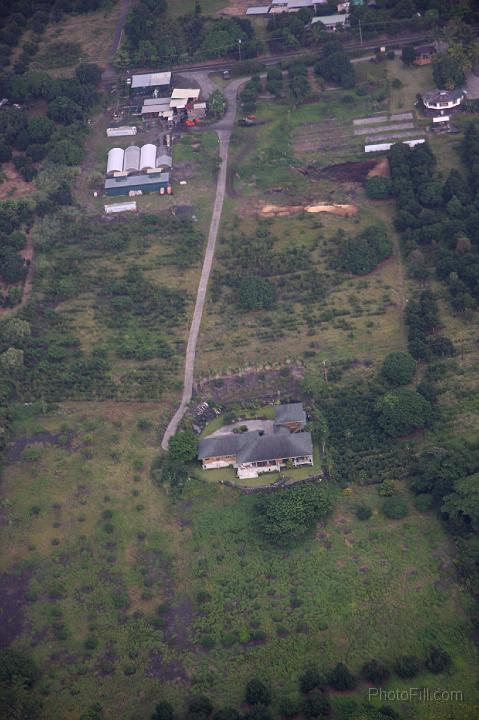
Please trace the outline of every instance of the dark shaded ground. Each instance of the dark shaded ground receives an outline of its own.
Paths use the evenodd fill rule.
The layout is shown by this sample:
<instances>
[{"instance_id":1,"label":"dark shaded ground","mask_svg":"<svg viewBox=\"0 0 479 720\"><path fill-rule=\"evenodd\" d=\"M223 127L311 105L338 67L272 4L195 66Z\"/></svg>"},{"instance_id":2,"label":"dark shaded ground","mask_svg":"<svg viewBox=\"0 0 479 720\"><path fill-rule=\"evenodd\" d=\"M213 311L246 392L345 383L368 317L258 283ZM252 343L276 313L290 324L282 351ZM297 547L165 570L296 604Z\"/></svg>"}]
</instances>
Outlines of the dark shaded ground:
<instances>
[{"instance_id":1,"label":"dark shaded ground","mask_svg":"<svg viewBox=\"0 0 479 720\"><path fill-rule=\"evenodd\" d=\"M19 573L3 573L0 577L0 648L4 648L10 645L23 630L24 618L25 595L29 584L31 573L27 572Z\"/></svg>"},{"instance_id":2,"label":"dark shaded ground","mask_svg":"<svg viewBox=\"0 0 479 720\"><path fill-rule=\"evenodd\" d=\"M28 437L19 438L8 445L7 462L12 463L18 461L23 453L26 447L36 443L53 445L67 449L71 449L71 445L74 433L54 434L47 431L43 431Z\"/></svg>"},{"instance_id":3,"label":"dark shaded ground","mask_svg":"<svg viewBox=\"0 0 479 720\"><path fill-rule=\"evenodd\" d=\"M300 172L308 177L317 178L326 178L340 182L346 181L359 182L364 182L367 178L368 174L377 164L377 160L363 160L365 161L348 162L332 165L319 169L313 167L301 168Z\"/></svg>"},{"instance_id":4,"label":"dark shaded ground","mask_svg":"<svg viewBox=\"0 0 479 720\"><path fill-rule=\"evenodd\" d=\"M280 397L285 403L289 399L293 400L299 397L299 381L303 378L304 368L298 365L283 369L274 369L262 371L252 369L241 374L230 375L212 379L206 378L198 382L195 389L195 400L212 400L224 406L232 403L236 403L246 400L259 400L267 402L276 400Z\"/></svg>"}]
</instances>

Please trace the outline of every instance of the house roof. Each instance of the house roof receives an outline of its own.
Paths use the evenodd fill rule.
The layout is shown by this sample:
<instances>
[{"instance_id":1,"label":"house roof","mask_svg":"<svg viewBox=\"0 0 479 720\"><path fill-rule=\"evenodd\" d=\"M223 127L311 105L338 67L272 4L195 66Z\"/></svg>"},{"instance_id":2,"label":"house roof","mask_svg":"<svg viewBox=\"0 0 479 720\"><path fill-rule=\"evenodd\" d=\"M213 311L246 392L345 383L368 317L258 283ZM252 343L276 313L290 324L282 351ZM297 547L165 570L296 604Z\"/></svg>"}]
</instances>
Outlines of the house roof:
<instances>
[{"instance_id":1,"label":"house roof","mask_svg":"<svg viewBox=\"0 0 479 720\"><path fill-rule=\"evenodd\" d=\"M231 433L221 434L206 438L200 441L198 455L200 460L210 457L229 456L236 456L237 463L243 463L304 456L313 454L313 446L310 432L269 434L262 435L256 430L243 433Z\"/></svg>"},{"instance_id":2,"label":"house roof","mask_svg":"<svg viewBox=\"0 0 479 720\"><path fill-rule=\"evenodd\" d=\"M422 94L423 101L431 103L448 102L452 102L456 101L460 99L464 96L464 92L462 89L448 90L441 90L437 89Z\"/></svg>"},{"instance_id":3,"label":"house roof","mask_svg":"<svg viewBox=\"0 0 479 720\"><path fill-rule=\"evenodd\" d=\"M349 14L334 14L327 16L317 16L312 18L311 23L314 24L320 22L326 26L331 26L339 24L346 24L347 21L349 21Z\"/></svg>"},{"instance_id":4,"label":"house roof","mask_svg":"<svg viewBox=\"0 0 479 720\"><path fill-rule=\"evenodd\" d=\"M280 458L290 458L308 455L312 455L313 451L313 446L310 432L302 432L301 433L273 434L257 435L256 439L252 438L247 441L239 450L237 454L237 463L265 461Z\"/></svg>"},{"instance_id":5,"label":"house roof","mask_svg":"<svg viewBox=\"0 0 479 720\"><path fill-rule=\"evenodd\" d=\"M275 423L278 424L289 422L299 422L306 423L306 414L301 403L290 403L284 404L275 407Z\"/></svg>"}]
</instances>

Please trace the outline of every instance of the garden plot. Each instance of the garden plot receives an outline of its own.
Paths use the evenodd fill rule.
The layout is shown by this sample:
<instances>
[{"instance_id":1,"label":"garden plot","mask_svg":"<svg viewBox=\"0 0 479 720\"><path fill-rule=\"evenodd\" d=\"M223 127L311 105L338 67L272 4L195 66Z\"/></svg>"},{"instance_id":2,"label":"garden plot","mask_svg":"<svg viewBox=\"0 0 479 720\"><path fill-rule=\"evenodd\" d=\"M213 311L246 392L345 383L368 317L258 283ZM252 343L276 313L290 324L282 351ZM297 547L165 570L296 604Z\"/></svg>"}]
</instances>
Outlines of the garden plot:
<instances>
[{"instance_id":1,"label":"garden plot","mask_svg":"<svg viewBox=\"0 0 479 720\"><path fill-rule=\"evenodd\" d=\"M348 156L352 147L352 136L349 124L338 122L338 119L329 119L319 123L311 123L305 124L300 127L294 132L293 141L293 146L296 153L309 153L317 151L333 151L342 156Z\"/></svg>"},{"instance_id":2,"label":"garden plot","mask_svg":"<svg viewBox=\"0 0 479 720\"><path fill-rule=\"evenodd\" d=\"M353 121L353 136L362 138L366 142L371 143L399 139L414 136L417 130L413 114L409 112L390 115L381 115L355 119Z\"/></svg>"}]
</instances>

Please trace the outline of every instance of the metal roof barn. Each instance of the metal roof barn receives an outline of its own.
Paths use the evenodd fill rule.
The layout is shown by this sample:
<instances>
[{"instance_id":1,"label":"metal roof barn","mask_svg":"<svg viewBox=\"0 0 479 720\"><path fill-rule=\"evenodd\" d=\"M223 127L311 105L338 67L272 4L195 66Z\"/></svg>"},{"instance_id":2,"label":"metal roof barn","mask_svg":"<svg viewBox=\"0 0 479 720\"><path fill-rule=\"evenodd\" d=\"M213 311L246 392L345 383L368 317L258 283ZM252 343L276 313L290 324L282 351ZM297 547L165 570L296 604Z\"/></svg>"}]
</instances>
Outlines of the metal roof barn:
<instances>
[{"instance_id":1,"label":"metal roof barn","mask_svg":"<svg viewBox=\"0 0 479 720\"><path fill-rule=\"evenodd\" d=\"M122 172L123 169L124 151L122 148L111 148L108 153L107 170L107 174L115 172Z\"/></svg>"},{"instance_id":2,"label":"metal roof barn","mask_svg":"<svg viewBox=\"0 0 479 720\"><path fill-rule=\"evenodd\" d=\"M157 150L155 145L151 144L146 144L141 148L140 163L139 170L144 171L156 167L156 154Z\"/></svg>"},{"instance_id":3,"label":"metal roof barn","mask_svg":"<svg viewBox=\"0 0 479 720\"><path fill-rule=\"evenodd\" d=\"M138 172L140 163L140 148L137 146L129 146L125 151L124 155L123 172Z\"/></svg>"},{"instance_id":4,"label":"metal roof barn","mask_svg":"<svg viewBox=\"0 0 479 720\"><path fill-rule=\"evenodd\" d=\"M104 187L106 195L110 196L127 195L132 191L153 192L158 191L162 188L167 188L170 181L170 177L169 173L159 173L154 176L141 175L118 178L106 178Z\"/></svg>"},{"instance_id":5,"label":"metal roof barn","mask_svg":"<svg viewBox=\"0 0 479 720\"><path fill-rule=\"evenodd\" d=\"M168 98L147 98L143 100L143 106L154 105L163 105L167 108L169 106L170 98L166 97Z\"/></svg>"},{"instance_id":6,"label":"metal roof barn","mask_svg":"<svg viewBox=\"0 0 479 720\"><path fill-rule=\"evenodd\" d=\"M181 109L185 108L188 103L188 99L186 98L182 98L174 99L172 98L170 102L170 107L173 108Z\"/></svg>"},{"instance_id":7,"label":"metal roof barn","mask_svg":"<svg viewBox=\"0 0 479 720\"><path fill-rule=\"evenodd\" d=\"M152 73L133 75L131 79L131 89L170 85L171 81L171 72L161 72L159 73Z\"/></svg>"}]
</instances>

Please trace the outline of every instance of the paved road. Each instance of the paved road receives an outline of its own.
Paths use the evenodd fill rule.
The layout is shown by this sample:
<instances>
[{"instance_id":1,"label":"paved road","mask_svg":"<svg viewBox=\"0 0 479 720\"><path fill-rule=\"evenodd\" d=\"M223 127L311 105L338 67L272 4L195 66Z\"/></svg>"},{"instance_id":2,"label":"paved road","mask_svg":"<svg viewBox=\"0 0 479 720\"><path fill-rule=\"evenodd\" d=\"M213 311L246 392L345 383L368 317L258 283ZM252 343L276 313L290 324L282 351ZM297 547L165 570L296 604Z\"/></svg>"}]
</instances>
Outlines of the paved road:
<instances>
[{"instance_id":1,"label":"paved road","mask_svg":"<svg viewBox=\"0 0 479 720\"><path fill-rule=\"evenodd\" d=\"M216 130L219 140L219 153L221 164L217 180L216 193L208 238L192 321L189 333L185 361L184 384L181 402L179 406L165 431L161 445L163 449L167 450L170 439L176 432L192 397L196 349L206 297L208 283L214 258L226 187L228 153L231 134L235 122L238 90L248 79L236 79L229 83L225 90L225 94L228 100L228 110L224 117L211 128Z\"/></svg>"}]
</instances>

